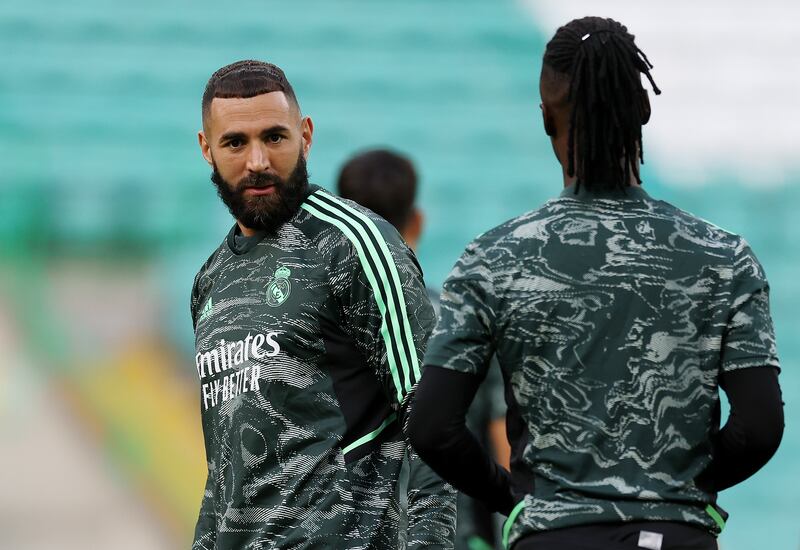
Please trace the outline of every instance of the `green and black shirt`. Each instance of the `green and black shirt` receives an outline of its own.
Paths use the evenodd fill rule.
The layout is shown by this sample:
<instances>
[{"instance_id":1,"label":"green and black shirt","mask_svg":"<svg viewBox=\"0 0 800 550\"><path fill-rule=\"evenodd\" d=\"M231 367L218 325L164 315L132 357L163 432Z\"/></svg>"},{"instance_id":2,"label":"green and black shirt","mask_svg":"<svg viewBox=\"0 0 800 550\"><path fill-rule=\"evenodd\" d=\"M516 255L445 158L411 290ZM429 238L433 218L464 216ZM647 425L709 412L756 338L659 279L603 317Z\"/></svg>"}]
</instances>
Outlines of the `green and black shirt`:
<instances>
[{"instance_id":1,"label":"green and black shirt","mask_svg":"<svg viewBox=\"0 0 800 550\"><path fill-rule=\"evenodd\" d=\"M416 259L391 225L363 208L314 186L297 214L271 237L238 239L236 226L196 275L191 301L196 343L196 370L200 380L200 400L209 474L195 534L194 550L329 548L345 549L452 548L454 532L456 494L409 449L401 429L407 398L419 377L425 344L435 320ZM410 462L412 484L402 495L399 480L403 464Z\"/></svg>"},{"instance_id":2,"label":"green and black shirt","mask_svg":"<svg viewBox=\"0 0 800 550\"><path fill-rule=\"evenodd\" d=\"M528 534L584 524L641 520L684 522L718 533L727 515L716 504L716 494L703 491L695 481L711 462L711 441L719 426L719 375L746 368L779 367L769 309L768 284L759 263L744 240L648 195L640 188L601 193L567 188L559 198L485 233L470 244L443 286L440 320L430 341L425 363L435 374L444 369L482 377L495 353L503 370L508 406L508 432L512 447L510 513L504 533L509 545ZM424 379L415 409L428 402ZM416 433L416 414L412 418L412 435Z\"/></svg>"}]
</instances>

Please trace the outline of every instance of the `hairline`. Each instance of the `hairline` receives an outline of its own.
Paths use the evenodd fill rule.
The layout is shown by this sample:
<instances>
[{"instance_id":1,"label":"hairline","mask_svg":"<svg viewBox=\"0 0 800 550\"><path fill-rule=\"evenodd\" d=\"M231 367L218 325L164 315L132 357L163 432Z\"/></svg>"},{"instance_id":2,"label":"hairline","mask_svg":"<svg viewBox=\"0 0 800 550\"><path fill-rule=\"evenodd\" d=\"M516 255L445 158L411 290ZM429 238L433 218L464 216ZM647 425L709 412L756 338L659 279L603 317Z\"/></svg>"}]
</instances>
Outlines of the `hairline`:
<instances>
[{"instance_id":1,"label":"hairline","mask_svg":"<svg viewBox=\"0 0 800 550\"><path fill-rule=\"evenodd\" d=\"M283 90L274 90L248 96L220 96L216 95L212 96L207 106L204 106L201 110L201 114L203 131L207 133L208 123L211 113L212 104L215 99L250 99L273 93L279 93L283 94L287 101L290 110L295 109L301 122L303 118L303 115L297 100L292 94L288 94Z\"/></svg>"}]
</instances>

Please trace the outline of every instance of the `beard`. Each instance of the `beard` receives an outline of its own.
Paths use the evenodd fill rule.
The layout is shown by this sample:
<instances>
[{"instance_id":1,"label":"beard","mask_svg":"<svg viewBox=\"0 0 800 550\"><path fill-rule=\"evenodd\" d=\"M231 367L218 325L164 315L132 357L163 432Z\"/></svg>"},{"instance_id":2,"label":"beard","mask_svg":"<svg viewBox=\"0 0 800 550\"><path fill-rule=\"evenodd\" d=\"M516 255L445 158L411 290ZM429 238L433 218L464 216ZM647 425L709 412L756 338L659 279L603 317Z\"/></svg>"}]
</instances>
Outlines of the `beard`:
<instances>
[{"instance_id":1,"label":"beard","mask_svg":"<svg viewBox=\"0 0 800 550\"><path fill-rule=\"evenodd\" d=\"M243 178L235 186L222 178L215 164L211 177L220 198L227 207L234 218L247 228L274 234L279 228L296 214L305 198L308 188L308 176L306 162L301 149L295 166L288 178L283 179L276 175L267 173L255 173ZM274 192L268 195L246 196L245 191L249 188L263 188L274 184Z\"/></svg>"}]
</instances>

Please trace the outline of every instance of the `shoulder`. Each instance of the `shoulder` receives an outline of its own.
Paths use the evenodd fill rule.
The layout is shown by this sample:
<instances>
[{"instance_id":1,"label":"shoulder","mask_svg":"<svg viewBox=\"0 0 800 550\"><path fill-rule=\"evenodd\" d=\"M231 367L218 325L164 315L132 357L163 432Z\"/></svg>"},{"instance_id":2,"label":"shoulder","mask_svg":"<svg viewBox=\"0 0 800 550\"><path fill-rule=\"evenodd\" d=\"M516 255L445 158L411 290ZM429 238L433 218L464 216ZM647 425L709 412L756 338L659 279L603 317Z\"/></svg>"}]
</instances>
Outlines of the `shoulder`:
<instances>
[{"instance_id":1,"label":"shoulder","mask_svg":"<svg viewBox=\"0 0 800 550\"><path fill-rule=\"evenodd\" d=\"M308 214L300 219L300 228L316 245L322 254L338 256L344 253L354 253L360 255L386 255L397 256L398 249L407 249L406 245L402 238L394 227L378 215L352 201L336 196L321 188L316 188L306 199L301 207Z\"/></svg>"},{"instance_id":2,"label":"shoulder","mask_svg":"<svg viewBox=\"0 0 800 550\"><path fill-rule=\"evenodd\" d=\"M552 218L554 201L549 201L537 209L532 210L510 219L495 227L479 235L467 245L462 259L468 258L481 259L495 266L518 260L516 252L519 247L528 246L531 240L539 240L545 243L548 225Z\"/></svg>"},{"instance_id":3,"label":"shoulder","mask_svg":"<svg viewBox=\"0 0 800 550\"><path fill-rule=\"evenodd\" d=\"M212 252L201 266L196 273L194 280L194 285L196 289L201 281L213 271L215 266L220 262L224 253L227 248L227 236L218 247Z\"/></svg>"},{"instance_id":4,"label":"shoulder","mask_svg":"<svg viewBox=\"0 0 800 550\"><path fill-rule=\"evenodd\" d=\"M747 241L739 234L725 229L711 222L662 200L652 200L653 204L657 214L672 223L674 231L673 240L677 243L687 244L714 253L721 253L727 256L736 257L749 248Z\"/></svg>"},{"instance_id":5,"label":"shoulder","mask_svg":"<svg viewBox=\"0 0 800 550\"><path fill-rule=\"evenodd\" d=\"M215 249L202 265L195 275L190 295L190 307L193 323L196 326L199 313L199 307L206 302L206 298L209 294L213 285L213 276L214 266L218 265L220 259L224 252L225 240L217 249Z\"/></svg>"}]
</instances>

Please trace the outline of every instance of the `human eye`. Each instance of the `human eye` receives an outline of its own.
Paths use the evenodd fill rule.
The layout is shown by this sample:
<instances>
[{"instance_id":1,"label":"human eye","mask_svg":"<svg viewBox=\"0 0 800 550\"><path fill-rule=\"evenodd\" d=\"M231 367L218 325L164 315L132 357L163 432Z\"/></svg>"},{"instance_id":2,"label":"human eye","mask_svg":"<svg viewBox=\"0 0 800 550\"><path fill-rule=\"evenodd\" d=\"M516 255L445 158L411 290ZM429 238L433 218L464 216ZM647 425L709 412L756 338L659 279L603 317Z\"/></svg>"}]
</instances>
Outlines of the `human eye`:
<instances>
[{"instance_id":1,"label":"human eye","mask_svg":"<svg viewBox=\"0 0 800 550\"><path fill-rule=\"evenodd\" d=\"M237 149L241 148L244 144L244 141L240 138L238 138L234 137L236 138L231 138L226 144L227 147L233 149Z\"/></svg>"},{"instance_id":2,"label":"human eye","mask_svg":"<svg viewBox=\"0 0 800 550\"><path fill-rule=\"evenodd\" d=\"M282 132L268 132L264 137L264 141L270 144L275 145L282 142L282 141L286 140L286 135Z\"/></svg>"}]
</instances>

